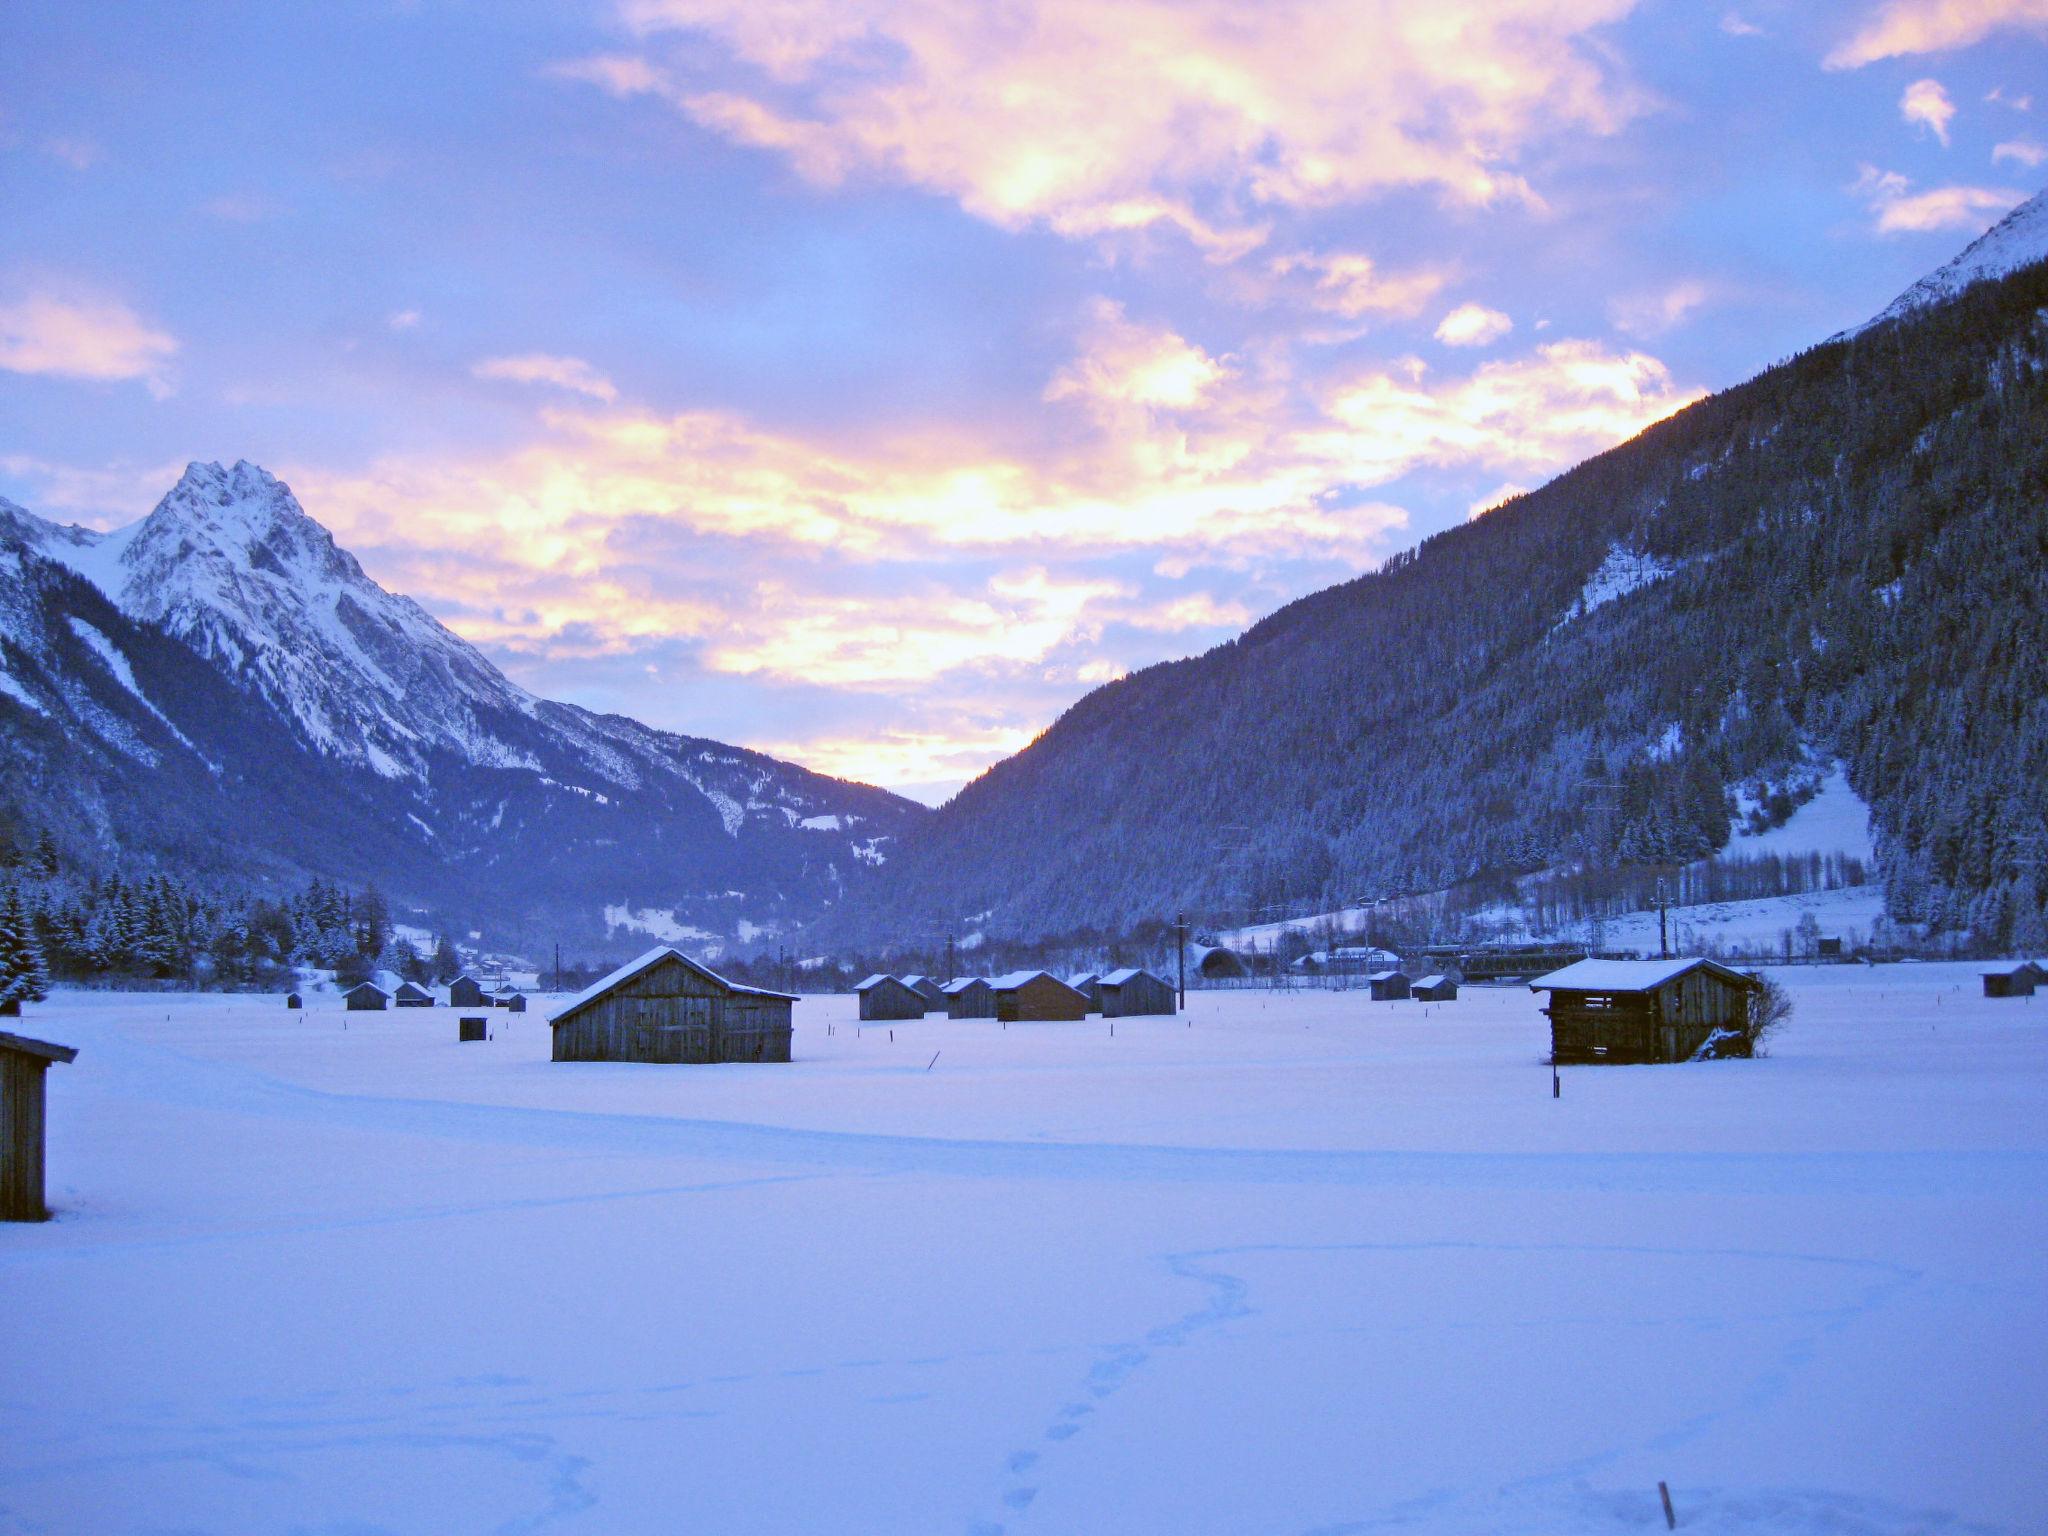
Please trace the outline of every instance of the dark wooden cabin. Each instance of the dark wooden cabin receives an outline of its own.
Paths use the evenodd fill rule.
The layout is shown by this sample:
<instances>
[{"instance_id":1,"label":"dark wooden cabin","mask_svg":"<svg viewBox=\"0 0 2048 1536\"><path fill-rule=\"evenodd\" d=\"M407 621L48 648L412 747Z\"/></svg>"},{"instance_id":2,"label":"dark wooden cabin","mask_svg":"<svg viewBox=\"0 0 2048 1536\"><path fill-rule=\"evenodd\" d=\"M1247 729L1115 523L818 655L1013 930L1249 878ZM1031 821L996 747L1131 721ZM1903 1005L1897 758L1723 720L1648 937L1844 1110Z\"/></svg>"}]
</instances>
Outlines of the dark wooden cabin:
<instances>
[{"instance_id":1,"label":"dark wooden cabin","mask_svg":"<svg viewBox=\"0 0 2048 1536\"><path fill-rule=\"evenodd\" d=\"M920 974L911 974L899 978L904 985L925 999L925 1012L943 1011L946 1005L942 987L934 978Z\"/></svg>"},{"instance_id":2,"label":"dark wooden cabin","mask_svg":"<svg viewBox=\"0 0 2048 1536\"><path fill-rule=\"evenodd\" d=\"M460 1016L458 1028L458 1043L485 1042L488 1037L488 1020L484 1015Z\"/></svg>"},{"instance_id":3,"label":"dark wooden cabin","mask_svg":"<svg viewBox=\"0 0 2048 1536\"><path fill-rule=\"evenodd\" d=\"M303 999L300 993L294 991L285 995L285 1007L294 1010L303 1008Z\"/></svg>"},{"instance_id":4,"label":"dark wooden cabin","mask_svg":"<svg viewBox=\"0 0 2048 1536\"><path fill-rule=\"evenodd\" d=\"M1410 997L1414 1000L1429 1002L1441 1002L1456 1001L1458 994L1458 983L1443 974L1434 974L1420 979L1413 983L1410 990Z\"/></svg>"},{"instance_id":5,"label":"dark wooden cabin","mask_svg":"<svg viewBox=\"0 0 2048 1536\"><path fill-rule=\"evenodd\" d=\"M1412 980L1398 969L1373 973L1367 977L1371 998L1375 1001L1404 1000L1410 997L1412 990Z\"/></svg>"},{"instance_id":6,"label":"dark wooden cabin","mask_svg":"<svg viewBox=\"0 0 2048 1536\"><path fill-rule=\"evenodd\" d=\"M1112 970L1098 981L1099 1009L1106 1018L1143 1016L1172 1015L1177 1011L1176 990L1173 984L1149 971L1135 968Z\"/></svg>"},{"instance_id":7,"label":"dark wooden cabin","mask_svg":"<svg viewBox=\"0 0 2048 1536\"><path fill-rule=\"evenodd\" d=\"M855 990L858 1000L858 1018L863 1021L896 1021L922 1018L927 1010L927 1000L922 992L910 987L901 978L875 973L856 985Z\"/></svg>"},{"instance_id":8,"label":"dark wooden cabin","mask_svg":"<svg viewBox=\"0 0 2048 1536\"><path fill-rule=\"evenodd\" d=\"M350 1011L384 1011L389 1003L389 994L369 980L348 989L344 994L346 1009Z\"/></svg>"},{"instance_id":9,"label":"dark wooden cabin","mask_svg":"<svg viewBox=\"0 0 2048 1536\"><path fill-rule=\"evenodd\" d=\"M1531 990L1549 992L1553 1059L1559 1063L1666 1063L1690 1060L1716 1031L1744 1029L1757 983L1739 972L1706 958L1659 960L1583 960L1530 982Z\"/></svg>"},{"instance_id":10,"label":"dark wooden cabin","mask_svg":"<svg viewBox=\"0 0 2048 1536\"><path fill-rule=\"evenodd\" d=\"M77 1049L0 1031L0 1221L44 1221L50 1216L45 1203L46 1073L50 1064L75 1061Z\"/></svg>"},{"instance_id":11,"label":"dark wooden cabin","mask_svg":"<svg viewBox=\"0 0 2048 1536\"><path fill-rule=\"evenodd\" d=\"M942 986L948 1015L951 1019L995 1018L995 1002L993 990L986 979L977 977L955 978Z\"/></svg>"},{"instance_id":12,"label":"dark wooden cabin","mask_svg":"<svg viewBox=\"0 0 2048 1536\"><path fill-rule=\"evenodd\" d=\"M480 982L464 973L456 977L448 984L449 1006L460 1008L475 1008L488 1006L486 996Z\"/></svg>"},{"instance_id":13,"label":"dark wooden cabin","mask_svg":"<svg viewBox=\"0 0 2048 1536\"><path fill-rule=\"evenodd\" d=\"M2039 977L2031 962L2021 962L1982 973L1983 995L1988 998L2032 997Z\"/></svg>"},{"instance_id":14,"label":"dark wooden cabin","mask_svg":"<svg viewBox=\"0 0 2048 1536\"><path fill-rule=\"evenodd\" d=\"M400 983L393 996L394 1006L402 1008L432 1007L435 1003L432 994L425 989L409 981Z\"/></svg>"},{"instance_id":15,"label":"dark wooden cabin","mask_svg":"<svg viewBox=\"0 0 2048 1536\"><path fill-rule=\"evenodd\" d=\"M553 1060L669 1063L786 1062L790 1061L794 995L734 984L671 948L657 947L597 982L552 1014Z\"/></svg>"},{"instance_id":16,"label":"dark wooden cabin","mask_svg":"<svg viewBox=\"0 0 2048 1536\"><path fill-rule=\"evenodd\" d=\"M1076 1021L1085 1019L1088 1010L1086 996L1062 980L1044 971L1020 971L993 979L990 984L994 995L997 1019L1007 1022Z\"/></svg>"},{"instance_id":17,"label":"dark wooden cabin","mask_svg":"<svg viewBox=\"0 0 2048 1536\"><path fill-rule=\"evenodd\" d=\"M514 992L507 997L502 1005L508 1012L522 1014L527 1010L528 1000L525 994Z\"/></svg>"}]
</instances>

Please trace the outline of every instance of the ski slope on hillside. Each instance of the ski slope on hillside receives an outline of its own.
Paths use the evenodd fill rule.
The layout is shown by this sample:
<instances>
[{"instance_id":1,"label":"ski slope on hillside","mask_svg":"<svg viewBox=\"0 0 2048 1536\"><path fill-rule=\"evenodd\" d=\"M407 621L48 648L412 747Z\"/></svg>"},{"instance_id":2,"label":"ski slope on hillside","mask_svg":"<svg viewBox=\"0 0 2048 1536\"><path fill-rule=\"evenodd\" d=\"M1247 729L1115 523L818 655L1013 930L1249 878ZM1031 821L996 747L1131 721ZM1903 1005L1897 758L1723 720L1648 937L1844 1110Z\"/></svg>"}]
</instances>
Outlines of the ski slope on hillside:
<instances>
[{"instance_id":1,"label":"ski slope on hillside","mask_svg":"<svg viewBox=\"0 0 2048 1536\"><path fill-rule=\"evenodd\" d=\"M860 1029L845 998L803 1000L793 1065L714 1068L550 1064L539 1015L495 1016L492 1042L458 1046L447 1010L348 1016L326 1001L295 1017L271 999L63 996L23 1026L83 1048L52 1080L52 1224L1 1230L0 1532L210 1532L971 1533L1640 1532L1661 1528L1655 1485L1669 1481L1686 1531L1888 1535L2035 1530L2048 1290L2048 1003L1986 1003L1967 967L1788 972L1800 1012L1768 1061L1570 1072L1552 1100L1536 999L1523 989L1470 989L1456 1006L1363 1003L1354 995L1195 994L1191 1017L1010 1028L935 1020Z\"/></svg>"}]
</instances>

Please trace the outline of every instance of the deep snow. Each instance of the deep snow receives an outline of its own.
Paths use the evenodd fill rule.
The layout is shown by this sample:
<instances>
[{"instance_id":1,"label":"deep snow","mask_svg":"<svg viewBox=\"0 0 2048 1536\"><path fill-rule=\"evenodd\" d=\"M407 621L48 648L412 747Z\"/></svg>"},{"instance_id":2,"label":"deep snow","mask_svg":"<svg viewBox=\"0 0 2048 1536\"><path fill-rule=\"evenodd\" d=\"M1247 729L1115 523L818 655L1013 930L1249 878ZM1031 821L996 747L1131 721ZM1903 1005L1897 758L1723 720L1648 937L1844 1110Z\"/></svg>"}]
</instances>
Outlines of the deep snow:
<instances>
[{"instance_id":1,"label":"deep snow","mask_svg":"<svg viewBox=\"0 0 2048 1536\"><path fill-rule=\"evenodd\" d=\"M1664 1478L1688 1532L2032 1532L2048 1521L2038 1450L2048 1432L2048 1002L1985 1002L1971 966L1788 970L1800 1012L1768 1061L1570 1072L1552 1101L1538 1003L1524 989L1468 990L1457 1005L1369 1004L1354 993L1196 994L1189 1019L1001 1027L937 1020L857 1029L845 997L801 1002L793 1066L551 1065L540 1013L493 1016L497 1039L458 1046L450 1010L289 1015L274 999L61 996L19 1026L83 1048L51 1076L53 1224L0 1229L0 1532L1026 1532L1653 1531Z\"/></svg>"}]
</instances>

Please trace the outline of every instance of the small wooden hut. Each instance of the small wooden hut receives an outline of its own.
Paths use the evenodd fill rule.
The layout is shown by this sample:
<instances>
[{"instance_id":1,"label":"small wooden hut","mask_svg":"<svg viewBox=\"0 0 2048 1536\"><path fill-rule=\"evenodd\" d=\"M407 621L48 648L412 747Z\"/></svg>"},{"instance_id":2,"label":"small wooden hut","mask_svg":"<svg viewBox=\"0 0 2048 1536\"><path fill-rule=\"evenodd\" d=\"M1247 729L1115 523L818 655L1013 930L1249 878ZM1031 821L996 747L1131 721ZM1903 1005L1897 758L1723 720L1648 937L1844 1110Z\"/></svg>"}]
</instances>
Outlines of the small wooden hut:
<instances>
[{"instance_id":1,"label":"small wooden hut","mask_svg":"<svg viewBox=\"0 0 2048 1536\"><path fill-rule=\"evenodd\" d=\"M1100 1012L1107 1018L1140 1016L1173 1015L1177 1012L1175 987L1163 978L1145 969L1126 968L1111 971L1099 979L1098 990Z\"/></svg>"},{"instance_id":2,"label":"small wooden hut","mask_svg":"<svg viewBox=\"0 0 2048 1536\"><path fill-rule=\"evenodd\" d=\"M458 1043L483 1042L488 1039L488 1019L480 1015L459 1017L458 1034Z\"/></svg>"},{"instance_id":3,"label":"small wooden hut","mask_svg":"<svg viewBox=\"0 0 2048 1536\"><path fill-rule=\"evenodd\" d=\"M1531 991L1548 992L1553 1058L1558 1063L1619 1063L1678 1062L1691 1059L1717 1031L1744 1029L1756 981L1711 959L1693 958L1645 961L1585 959L1530 982Z\"/></svg>"},{"instance_id":4,"label":"small wooden hut","mask_svg":"<svg viewBox=\"0 0 2048 1536\"><path fill-rule=\"evenodd\" d=\"M394 1006L401 1008L433 1007L435 1000L429 991L407 980L398 986L393 996Z\"/></svg>"},{"instance_id":5,"label":"small wooden hut","mask_svg":"<svg viewBox=\"0 0 2048 1536\"><path fill-rule=\"evenodd\" d=\"M513 992L502 1005L508 1012L522 1014L527 1011L528 999L524 993Z\"/></svg>"},{"instance_id":6,"label":"small wooden hut","mask_svg":"<svg viewBox=\"0 0 2048 1536\"><path fill-rule=\"evenodd\" d=\"M1371 999L1375 1001L1405 1000L1410 997L1413 983L1406 974L1398 970L1388 970L1371 973L1367 978Z\"/></svg>"},{"instance_id":7,"label":"small wooden hut","mask_svg":"<svg viewBox=\"0 0 2048 1536\"><path fill-rule=\"evenodd\" d=\"M1084 971L1075 973L1066 978L1067 985L1082 993L1087 1000L1088 1012L1102 1012L1102 1000L1099 989L1101 977L1099 973L1092 971Z\"/></svg>"},{"instance_id":8,"label":"small wooden hut","mask_svg":"<svg viewBox=\"0 0 2048 1536\"><path fill-rule=\"evenodd\" d=\"M1410 997L1414 1000L1429 1002L1441 1002L1456 1001L1458 993L1458 983L1443 974L1432 974L1415 981L1410 988Z\"/></svg>"},{"instance_id":9,"label":"small wooden hut","mask_svg":"<svg viewBox=\"0 0 2048 1536\"><path fill-rule=\"evenodd\" d=\"M948 1016L953 1019L995 1018L995 1002L993 990L986 979L978 977L955 978L942 986L942 991L945 997Z\"/></svg>"},{"instance_id":10,"label":"small wooden hut","mask_svg":"<svg viewBox=\"0 0 2048 1536\"><path fill-rule=\"evenodd\" d=\"M920 974L911 974L899 978L905 986L925 999L925 1012L943 1011L946 1005L942 986L931 977Z\"/></svg>"},{"instance_id":11,"label":"small wooden hut","mask_svg":"<svg viewBox=\"0 0 2048 1536\"><path fill-rule=\"evenodd\" d=\"M2032 997L2039 977L2031 962L2021 962L1982 973L1983 995L1988 998Z\"/></svg>"},{"instance_id":12,"label":"small wooden hut","mask_svg":"<svg viewBox=\"0 0 2048 1536\"><path fill-rule=\"evenodd\" d=\"M457 1008L475 1008L488 1006L485 993L479 981L465 973L456 977L448 984L449 1006Z\"/></svg>"},{"instance_id":13,"label":"small wooden hut","mask_svg":"<svg viewBox=\"0 0 2048 1536\"><path fill-rule=\"evenodd\" d=\"M384 1011L390 1002L389 994L373 982L365 980L344 992L345 1006L348 1011Z\"/></svg>"},{"instance_id":14,"label":"small wooden hut","mask_svg":"<svg viewBox=\"0 0 2048 1536\"><path fill-rule=\"evenodd\" d=\"M662 945L614 971L551 1014L553 1060L670 1063L785 1062L790 1061L794 995L734 984L673 949Z\"/></svg>"},{"instance_id":15,"label":"small wooden hut","mask_svg":"<svg viewBox=\"0 0 2048 1536\"><path fill-rule=\"evenodd\" d=\"M294 991L286 994L285 1003L286 1009L295 1010L303 1008L303 999L300 993Z\"/></svg>"},{"instance_id":16,"label":"small wooden hut","mask_svg":"<svg viewBox=\"0 0 2048 1536\"><path fill-rule=\"evenodd\" d=\"M0 1031L0 1221L43 1221L50 1216L45 1203L46 1071L51 1064L75 1061L77 1049Z\"/></svg>"},{"instance_id":17,"label":"small wooden hut","mask_svg":"<svg viewBox=\"0 0 2048 1536\"><path fill-rule=\"evenodd\" d=\"M922 1018L927 1009L927 1000L922 992L910 987L901 978L879 973L868 977L856 985L855 990L858 1000L858 1017L863 1021L896 1021Z\"/></svg>"},{"instance_id":18,"label":"small wooden hut","mask_svg":"<svg viewBox=\"0 0 2048 1536\"><path fill-rule=\"evenodd\" d=\"M487 999L489 1006L496 1008L510 1008L515 1000L524 997L517 988L506 984L499 987L490 993Z\"/></svg>"},{"instance_id":19,"label":"small wooden hut","mask_svg":"<svg viewBox=\"0 0 2048 1536\"><path fill-rule=\"evenodd\" d=\"M1005 1022L1078 1021L1086 1018L1087 996L1048 972L1025 970L994 978L991 983L997 1018Z\"/></svg>"}]
</instances>

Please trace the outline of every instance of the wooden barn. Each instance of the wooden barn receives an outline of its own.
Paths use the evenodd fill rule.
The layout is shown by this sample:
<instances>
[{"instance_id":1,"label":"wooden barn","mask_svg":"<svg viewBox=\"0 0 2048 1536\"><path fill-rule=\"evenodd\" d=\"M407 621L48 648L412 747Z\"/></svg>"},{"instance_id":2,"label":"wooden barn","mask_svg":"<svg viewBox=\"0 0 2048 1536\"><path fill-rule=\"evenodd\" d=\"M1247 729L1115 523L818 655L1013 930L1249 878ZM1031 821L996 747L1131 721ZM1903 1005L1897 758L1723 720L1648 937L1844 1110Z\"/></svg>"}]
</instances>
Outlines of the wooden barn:
<instances>
[{"instance_id":1,"label":"wooden barn","mask_svg":"<svg viewBox=\"0 0 2048 1536\"><path fill-rule=\"evenodd\" d=\"M303 1009L303 999L300 993L294 991L285 995L285 1006L291 1010Z\"/></svg>"},{"instance_id":2,"label":"wooden barn","mask_svg":"<svg viewBox=\"0 0 2048 1536\"><path fill-rule=\"evenodd\" d=\"M523 1014L527 1009L528 999L523 993L513 992L501 1005L509 1012Z\"/></svg>"},{"instance_id":3,"label":"wooden barn","mask_svg":"<svg viewBox=\"0 0 2048 1536\"><path fill-rule=\"evenodd\" d=\"M1410 997L1413 983L1406 974L1398 970L1388 970L1371 973L1367 978L1371 998L1375 1001L1404 1000Z\"/></svg>"},{"instance_id":4,"label":"wooden barn","mask_svg":"<svg viewBox=\"0 0 2048 1536\"><path fill-rule=\"evenodd\" d=\"M1007 1022L1076 1021L1086 1019L1087 1000L1084 994L1047 972L1026 970L1012 973L991 980L997 1019Z\"/></svg>"},{"instance_id":5,"label":"wooden barn","mask_svg":"<svg viewBox=\"0 0 2048 1536\"><path fill-rule=\"evenodd\" d=\"M51 1063L72 1063L77 1049L0 1031L0 1221L42 1221L50 1216L45 1204L46 1072Z\"/></svg>"},{"instance_id":6,"label":"wooden barn","mask_svg":"<svg viewBox=\"0 0 2048 1536\"><path fill-rule=\"evenodd\" d=\"M372 982L364 981L344 992L345 1006L348 1011L384 1011L389 1003L389 994Z\"/></svg>"},{"instance_id":7,"label":"wooden barn","mask_svg":"<svg viewBox=\"0 0 2048 1536\"><path fill-rule=\"evenodd\" d=\"M474 977L464 974L456 977L448 984L449 1006L460 1008L475 1008L488 1006L484 989Z\"/></svg>"},{"instance_id":8,"label":"wooden barn","mask_svg":"<svg viewBox=\"0 0 2048 1536\"><path fill-rule=\"evenodd\" d=\"M986 979L977 977L955 978L942 987L948 1015L951 1019L995 1018L995 1000L993 991Z\"/></svg>"},{"instance_id":9,"label":"wooden barn","mask_svg":"<svg viewBox=\"0 0 2048 1536\"><path fill-rule=\"evenodd\" d=\"M1412 984L1409 995L1414 1000L1429 1002L1441 1002L1456 1001L1458 993L1458 983L1441 974L1434 974L1421 978Z\"/></svg>"},{"instance_id":10,"label":"wooden barn","mask_svg":"<svg viewBox=\"0 0 2048 1536\"><path fill-rule=\"evenodd\" d=\"M554 1061L626 1061L656 1063L789 1062L794 995L733 984L675 950L659 946L601 979L551 1015Z\"/></svg>"},{"instance_id":11,"label":"wooden barn","mask_svg":"<svg viewBox=\"0 0 2048 1536\"><path fill-rule=\"evenodd\" d=\"M1716 1031L1743 1029L1757 982L1713 960L1693 958L1643 961L1585 959L1530 982L1531 991L1549 992L1553 1059L1559 1063L1612 1063L1677 1062L1690 1060Z\"/></svg>"},{"instance_id":12,"label":"wooden barn","mask_svg":"<svg viewBox=\"0 0 2048 1536\"><path fill-rule=\"evenodd\" d=\"M511 1008L516 1000L521 1003L523 1012L523 994L516 988L506 983L489 993L486 999L489 1006L496 1008Z\"/></svg>"},{"instance_id":13,"label":"wooden barn","mask_svg":"<svg viewBox=\"0 0 2048 1536\"><path fill-rule=\"evenodd\" d=\"M1125 968L1112 971L1101 977L1098 986L1099 1010L1107 1018L1140 1016L1173 1015L1177 1012L1175 987L1163 978L1143 969Z\"/></svg>"},{"instance_id":14,"label":"wooden barn","mask_svg":"<svg viewBox=\"0 0 2048 1536\"><path fill-rule=\"evenodd\" d=\"M430 1007L434 1006L434 998L427 990L411 982L407 981L400 984L395 991L393 999L396 1007L405 1008Z\"/></svg>"},{"instance_id":15,"label":"wooden barn","mask_svg":"<svg viewBox=\"0 0 2048 1536\"><path fill-rule=\"evenodd\" d=\"M2035 991L2039 976L2031 962L2021 962L1982 973L1983 995L1987 998L2031 997Z\"/></svg>"},{"instance_id":16,"label":"wooden barn","mask_svg":"<svg viewBox=\"0 0 2048 1536\"><path fill-rule=\"evenodd\" d=\"M902 978L875 973L856 985L855 990L858 1000L858 1018L863 1021L896 1021L922 1018L927 1010L927 1001L923 993L907 985Z\"/></svg>"},{"instance_id":17,"label":"wooden barn","mask_svg":"<svg viewBox=\"0 0 2048 1536\"><path fill-rule=\"evenodd\" d=\"M899 978L905 986L925 998L925 1012L944 1010L946 1005L942 987L931 977L919 974L911 974Z\"/></svg>"},{"instance_id":18,"label":"wooden barn","mask_svg":"<svg viewBox=\"0 0 2048 1536\"><path fill-rule=\"evenodd\" d=\"M1102 1012L1102 999L1099 991L1101 976L1092 970L1076 973L1066 978L1067 985L1082 993L1087 1000L1089 1012Z\"/></svg>"}]
</instances>

